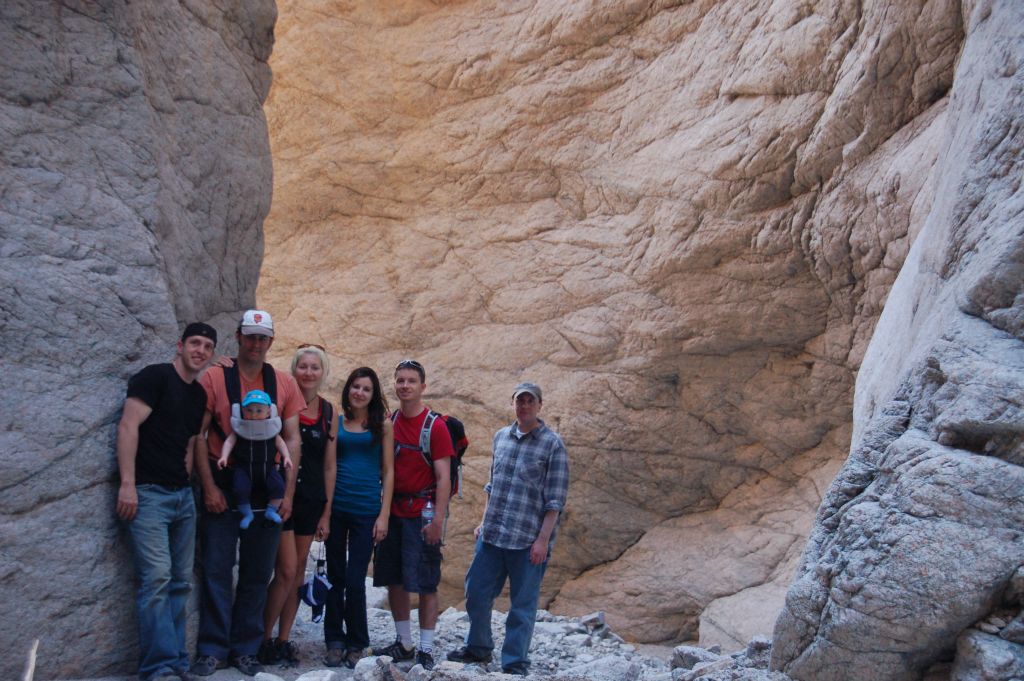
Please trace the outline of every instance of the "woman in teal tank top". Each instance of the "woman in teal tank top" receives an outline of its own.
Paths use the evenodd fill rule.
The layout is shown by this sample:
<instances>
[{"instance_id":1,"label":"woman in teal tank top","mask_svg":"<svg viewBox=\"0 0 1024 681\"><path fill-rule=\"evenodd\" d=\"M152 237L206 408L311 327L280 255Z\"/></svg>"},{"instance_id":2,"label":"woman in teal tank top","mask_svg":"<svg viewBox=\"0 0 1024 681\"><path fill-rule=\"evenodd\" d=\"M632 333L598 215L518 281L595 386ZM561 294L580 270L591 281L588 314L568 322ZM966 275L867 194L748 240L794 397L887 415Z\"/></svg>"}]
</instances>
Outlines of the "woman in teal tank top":
<instances>
[{"instance_id":1,"label":"woman in teal tank top","mask_svg":"<svg viewBox=\"0 0 1024 681\"><path fill-rule=\"evenodd\" d=\"M346 666L353 669L369 644L366 604L365 580L373 546L387 535L393 485L394 456L392 426L378 377L372 369L361 366L349 375L342 392L342 412L337 432L337 474L331 510L330 530L326 544L328 580L334 585L328 594L324 627L328 666Z\"/></svg>"}]
</instances>

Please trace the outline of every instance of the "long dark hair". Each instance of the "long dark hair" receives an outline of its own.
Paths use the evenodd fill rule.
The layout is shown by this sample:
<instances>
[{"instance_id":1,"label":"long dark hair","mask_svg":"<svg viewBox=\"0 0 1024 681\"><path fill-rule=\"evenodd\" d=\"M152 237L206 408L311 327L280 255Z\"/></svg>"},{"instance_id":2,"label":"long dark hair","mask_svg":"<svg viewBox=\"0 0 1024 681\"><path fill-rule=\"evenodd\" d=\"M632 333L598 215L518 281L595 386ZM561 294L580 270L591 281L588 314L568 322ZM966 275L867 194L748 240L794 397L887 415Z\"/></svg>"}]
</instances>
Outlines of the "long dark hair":
<instances>
[{"instance_id":1,"label":"long dark hair","mask_svg":"<svg viewBox=\"0 0 1024 681\"><path fill-rule=\"evenodd\" d=\"M350 388L356 379L365 377L370 379L373 387L373 394L367 406L368 416L366 426L371 433L375 442L382 442L383 432L383 423L388 413L388 405L382 391L380 382L374 370L368 367L359 367L351 372L347 379L342 391L341 400L342 407L345 417L350 420L354 419L354 414L349 397Z\"/></svg>"}]
</instances>

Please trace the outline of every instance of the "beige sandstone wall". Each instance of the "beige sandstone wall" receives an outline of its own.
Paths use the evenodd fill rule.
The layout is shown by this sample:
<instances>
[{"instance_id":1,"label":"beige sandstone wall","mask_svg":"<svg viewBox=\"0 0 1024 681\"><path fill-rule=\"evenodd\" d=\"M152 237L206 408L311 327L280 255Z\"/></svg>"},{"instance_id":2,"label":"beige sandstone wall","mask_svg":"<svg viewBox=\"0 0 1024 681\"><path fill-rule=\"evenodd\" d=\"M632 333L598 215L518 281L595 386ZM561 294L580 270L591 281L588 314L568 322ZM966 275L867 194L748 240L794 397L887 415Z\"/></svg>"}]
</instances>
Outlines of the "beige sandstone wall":
<instances>
[{"instance_id":1,"label":"beige sandstone wall","mask_svg":"<svg viewBox=\"0 0 1024 681\"><path fill-rule=\"evenodd\" d=\"M447 599L457 598L487 473L490 434L511 418L507 397L514 382L528 378L545 386L545 416L569 443L574 476L571 503L545 587L545 602L561 613L605 609L615 630L644 641L693 639L729 643L770 629L824 491L849 447L853 382L882 305L934 198L934 173L964 22L962 4L948 0L677 2L323 2L280 1L273 86L267 106L276 181L257 301L276 315L280 329L274 352L282 365L298 341L323 343L333 359L332 398L348 369L365 362L385 373L404 355L427 363L430 404L465 418L472 440L466 500L454 507L446 565Z\"/></svg>"}]
</instances>

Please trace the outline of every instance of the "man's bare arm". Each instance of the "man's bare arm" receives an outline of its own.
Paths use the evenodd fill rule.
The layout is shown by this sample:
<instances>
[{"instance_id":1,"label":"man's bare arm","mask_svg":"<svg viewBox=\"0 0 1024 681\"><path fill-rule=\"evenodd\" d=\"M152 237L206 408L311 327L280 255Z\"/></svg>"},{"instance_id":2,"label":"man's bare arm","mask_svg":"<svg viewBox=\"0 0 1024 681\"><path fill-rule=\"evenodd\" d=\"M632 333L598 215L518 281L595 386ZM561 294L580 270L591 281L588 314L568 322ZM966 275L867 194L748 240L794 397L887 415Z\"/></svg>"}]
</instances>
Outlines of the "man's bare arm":
<instances>
[{"instance_id":1,"label":"man's bare arm","mask_svg":"<svg viewBox=\"0 0 1024 681\"><path fill-rule=\"evenodd\" d=\"M139 427L151 414L152 408L140 399L135 397L130 397L125 400L122 416L118 426L116 450L121 481L116 508L117 515L122 519L128 521L133 520L137 512L138 504L135 475L136 470L135 461L138 449Z\"/></svg>"},{"instance_id":2,"label":"man's bare arm","mask_svg":"<svg viewBox=\"0 0 1024 681\"><path fill-rule=\"evenodd\" d=\"M203 492L204 504L208 512L217 514L227 510L227 502L221 490L217 487L212 474L209 458L209 445L207 439L209 428L213 416L211 411L205 411L199 435L196 439L195 466L199 476Z\"/></svg>"}]
</instances>

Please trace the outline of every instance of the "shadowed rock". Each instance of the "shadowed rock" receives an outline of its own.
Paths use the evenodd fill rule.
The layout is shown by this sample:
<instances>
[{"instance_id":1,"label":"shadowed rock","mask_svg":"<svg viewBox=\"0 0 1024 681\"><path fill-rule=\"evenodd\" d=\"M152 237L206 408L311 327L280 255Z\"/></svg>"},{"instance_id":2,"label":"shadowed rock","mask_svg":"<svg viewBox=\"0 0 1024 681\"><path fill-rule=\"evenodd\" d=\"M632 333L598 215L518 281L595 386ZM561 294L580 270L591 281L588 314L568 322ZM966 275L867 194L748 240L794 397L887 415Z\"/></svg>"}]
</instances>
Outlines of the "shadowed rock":
<instances>
[{"instance_id":1,"label":"shadowed rock","mask_svg":"<svg viewBox=\"0 0 1024 681\"><path fill-rule=\"evenodd\" d=\"M1024 201L1018 187L1024 167L1024 132L1020 124L1024 78L1018 67L1024 55L1020 34L1024 9L1014 2L981 2L973 6L952 92L935 179L937 190L928 217L890 294L858 378L853 451L825 497L797 575L775 629L772 665L803 681L914 679L937 661L951 658L958 635L1001 603L1015 573L1024 562L1024 504L1022 500L1024 439Z\"/></svg>"},{"instance_id":2,"label":"shadowed rock","mask_svg":"<svg viewBox=\"0 0 1024 681\"><path fill-rule=\"evenodd\" d=\"M170 360L172 345L187 320L213 320L224 334L233 326L234 311L251 303L262 256L261 224L270 200L270 160L262 102L270 86L269 57L275 11L271 1L49 2L6 0L0 4L0 197L0 372L11 392L0 414L0 462L5 472L0 507L0 641L6 654L0 662L0 678L19 677L31 640L41 638L36 678L51 679L128 670L137 660L132 573L114 516L115 485L114 428L128 376L149 362Z\"/></svg>"}]
</instances>

